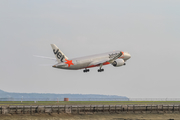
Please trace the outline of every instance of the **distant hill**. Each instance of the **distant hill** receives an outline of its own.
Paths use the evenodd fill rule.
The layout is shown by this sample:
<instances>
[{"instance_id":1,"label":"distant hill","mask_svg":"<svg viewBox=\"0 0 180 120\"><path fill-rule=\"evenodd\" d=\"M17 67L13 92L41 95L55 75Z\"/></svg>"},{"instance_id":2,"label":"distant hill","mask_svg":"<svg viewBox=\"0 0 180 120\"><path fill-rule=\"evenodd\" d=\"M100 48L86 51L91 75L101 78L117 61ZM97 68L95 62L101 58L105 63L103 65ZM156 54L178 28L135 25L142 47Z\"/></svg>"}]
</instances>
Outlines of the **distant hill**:
<instances>
[{"instance_id":1,"label":"distant hill","mask_svg":"<svg viewBox=\"0 0 180 120\"><path fill-rule=\"evenodd\" d=\"M0 90L0 94L2 93L6 93L2 90Z\"/></svg>"},{"instance_id":2,"label":"distant hill","mask_svg":"<svg viewBox=\"0 0 180 120\"><path fill-rule=\"evenodd\" d=\"M45 100L49 101L50 100L58 100L56 99L63 100L65 98L70 98L70 100L78 101L78 100L82 101L80 100L89 100L89 101L93 100L97 100L97 101L101 99L107 100L110 99L128 99L128 98L124 96L111 95L107 95L91 94L61 94L45 93L16 93L6 92L2 90L0 90L0 99L1 101L12 100L22 100L20 99L27 100L40 100L44 101Z\"/></svg>"}]
</instances>

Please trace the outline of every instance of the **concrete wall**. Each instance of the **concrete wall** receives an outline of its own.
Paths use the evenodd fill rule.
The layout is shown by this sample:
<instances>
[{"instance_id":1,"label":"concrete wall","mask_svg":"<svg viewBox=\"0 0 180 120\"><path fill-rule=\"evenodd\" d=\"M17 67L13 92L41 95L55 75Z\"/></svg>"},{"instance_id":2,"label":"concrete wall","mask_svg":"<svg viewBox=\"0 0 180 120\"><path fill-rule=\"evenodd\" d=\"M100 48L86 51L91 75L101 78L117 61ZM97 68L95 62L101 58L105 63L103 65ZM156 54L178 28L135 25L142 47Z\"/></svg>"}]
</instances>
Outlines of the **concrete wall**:
<instances>
[{"instance_id":1,"label":"concrete wall","mask_svg":"<svg viewBox=\"0 0 180 120\"><path fill-rule=\"evenodd\" d=\"M66 106L62 105L58 106L28 106L24 105L26 106L0 106L0 114L35 114L52 113L56 113L60 114L62 113L77 114L87 114L104 113L180 113L180 105L82 105L76 106L78 105Z\"/></svg>"}]
</instances>

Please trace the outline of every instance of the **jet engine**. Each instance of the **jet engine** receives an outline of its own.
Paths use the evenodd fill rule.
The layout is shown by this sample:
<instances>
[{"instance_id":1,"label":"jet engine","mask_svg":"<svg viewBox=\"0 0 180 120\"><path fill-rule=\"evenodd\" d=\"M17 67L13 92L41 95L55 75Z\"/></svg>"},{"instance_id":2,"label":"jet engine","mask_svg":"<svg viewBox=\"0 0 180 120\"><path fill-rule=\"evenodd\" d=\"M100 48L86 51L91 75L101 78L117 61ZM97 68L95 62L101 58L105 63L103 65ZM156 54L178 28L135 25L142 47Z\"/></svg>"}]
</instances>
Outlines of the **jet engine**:
<instances>
[{"instance_id":1,"label":"jet engine","mask_svg":"<svg viewBox=\"0 0 180 120\"><path fill-rule=\"evenodd\" d=\"M125 63L123 59L118 59L116 60L111 64L115 67L119 67L125 65Z\"/></svg>"}]
</instances>

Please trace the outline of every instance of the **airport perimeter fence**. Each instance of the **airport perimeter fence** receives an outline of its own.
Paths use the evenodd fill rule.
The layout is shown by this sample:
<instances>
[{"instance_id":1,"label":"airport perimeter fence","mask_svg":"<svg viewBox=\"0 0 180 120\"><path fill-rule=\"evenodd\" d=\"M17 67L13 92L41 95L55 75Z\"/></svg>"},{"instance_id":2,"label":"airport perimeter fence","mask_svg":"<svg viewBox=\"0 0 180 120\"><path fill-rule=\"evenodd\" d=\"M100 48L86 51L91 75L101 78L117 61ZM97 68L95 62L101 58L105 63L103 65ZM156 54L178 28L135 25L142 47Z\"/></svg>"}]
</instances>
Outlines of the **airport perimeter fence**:
<instances>
[{"instance_id":1,"label":"airport perimeter fence","mask_svg":"<svg viewBox=\"0 0 180 120\"><path fill-rule=\"evenodd\" d=\"M69 98L69 101L153 101L151 102L156 101L180 101L180 98ZM64 98L0 98L0 101L64 101Z\"/></svg>"},{"instance_id":2,"label":"airport perimeter fence","mask_svg":"<svg viewBox=\"0 0 180 120\"><path fill-rule=\"evenodd\" d=\"M87 114L91 115L99 113L102 114L130 114L136 114L134 113L141 114L162 114L166 113L171 114L180 114L180 105L67 105L56 105L50 106L52 105L44 106L46 105L41 106L37 105L15 105L11 105L9 106L0 106L0 115L2 114L6 115L15 114L21 114L19 115L25 114L36 115L40 114L41 115L45 113L46 114L53 114L51 113L62 114L64 113L69 114L74 114L87 115Z\"/></svg>"}]
</instances>

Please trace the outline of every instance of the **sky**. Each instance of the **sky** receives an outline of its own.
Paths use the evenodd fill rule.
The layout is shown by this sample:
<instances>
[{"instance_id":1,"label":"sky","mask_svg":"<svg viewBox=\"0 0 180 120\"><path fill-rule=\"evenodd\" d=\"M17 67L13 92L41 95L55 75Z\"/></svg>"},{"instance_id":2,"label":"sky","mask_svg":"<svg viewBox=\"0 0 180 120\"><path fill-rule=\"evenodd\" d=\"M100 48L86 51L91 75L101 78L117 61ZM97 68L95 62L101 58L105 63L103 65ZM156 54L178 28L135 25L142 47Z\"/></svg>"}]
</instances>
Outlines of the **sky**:
<instances>
[{"instance_id":1,"label":"sky","mask_svg":"<svg viewBox=\"0 0 180 120\"><path fill-rule=\"evenodd\" d=\"M180 69L180 41L180 1L178 0L116 0L27 0L0 0L0 85L0 89L9 92L32 93L55 93L88 94L98 94L126 96L130 98L180 98L179 89L180 79L179 75ZM55 58L50 44L52 43L57 45L62 52L69 58L73 58L102 53L117 50L126 51L131 54L131 59L127 61L126 66L119 67L115 67L111 65L103 66L105 71L101 73L97 72L98 67L92 68L89 73L83 73L83 70L72 71L52 68L56 61L38 58L32 55L40 55Z\"/></svg>"}]
</instances>

